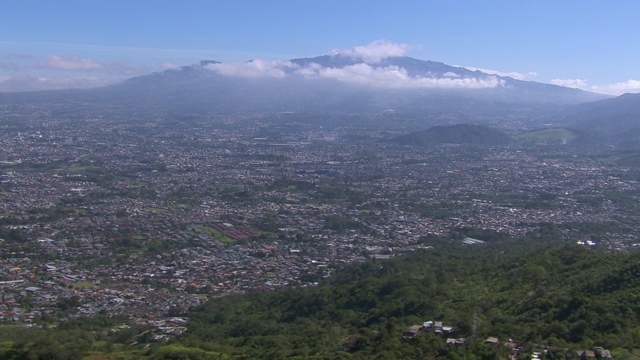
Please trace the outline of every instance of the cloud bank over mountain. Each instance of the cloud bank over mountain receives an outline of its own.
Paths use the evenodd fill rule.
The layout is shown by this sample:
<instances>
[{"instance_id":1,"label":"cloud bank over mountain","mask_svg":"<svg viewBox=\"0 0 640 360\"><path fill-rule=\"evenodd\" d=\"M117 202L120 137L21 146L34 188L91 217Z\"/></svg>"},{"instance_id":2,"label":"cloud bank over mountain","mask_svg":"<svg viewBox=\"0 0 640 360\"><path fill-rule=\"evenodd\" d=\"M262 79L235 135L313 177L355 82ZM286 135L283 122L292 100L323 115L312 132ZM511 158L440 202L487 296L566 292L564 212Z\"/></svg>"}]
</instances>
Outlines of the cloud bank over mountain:
<instances>
[{"instance_id":1,"label":"cloud bank over mountain","mask_svg":"<svg viewBox=\"0 0 640 360\"><path fill-rule=\"evenodd\" d=\"M256 59L248 62L222 63L209 64L205 65L205 68L222 75L248 77L274 77L279 78L287 76L287 70L296 68L296 65L288 61L268 61L260 59Z\"/></svg>"},{"instance_id":2,"label":"cloud bank over mountain","mask_svg":"<svg viewBox=\"0 0 640 360\"><path fill-rule=\"evenodd\" d=\"M389 63L388 59L403 57L420 46L377 40L366 45L356 46L350 49L334 49L330 51L332 57L349 60L340 64L298 63L280 60L266 60L259 57L247 62L234 62L212 63L205 65L206 69L221 75L254 78L278 78L297 77L307 79L331 79L342 82L377 87L404 89L493 89L505 86L505 77L521 80L530 80L539 76L536 72L505 71L469 66L452 65L472 72L477 71L484 73L476 76L454 70L436 74L427 72L415 73L400 65ZM31 54L13 52L0 55L0 92L43 90L71 88L91 88L121 82L129 78L157 71L180 69L183 65L178 62L159 58L155 66L134 64L117 60L113 61L100 60L96 57L78 54L82 51L93 48L80 46L77 54L54 53L40 57ZM591 84L585 79L553 79L550 83L604 94L617 95L629 92L635 93L640 92L640 80L631 79L611 84ZM100 53L127 54L137 57L151 53L157 58L162 49L132 49L100 47ZM168 53L175 55L176 49L167 49Z\"/></svg>"},{"instance_id":3,"label":"cloud bank over mountain","mask_svg":"<svg viewBox=\"0 0 640 360\"><path fill-rule=\"evenodd\" d=\"M525 73L517 72L506 72L497 70L482 68L467 66L455 65L451 66L458 67L467 69L471 71L479 71L484 73L496 75L504 77L510 77L519 80L525 80L529 79L534 78L539 75L535 72L529 72Z\"/></svg>"},{"instance_id":4,"label":"cloud bank over mountain","mask_svg":"<svg viewBox=\"0 0 640 360\"><path fill-rule=\"evenodd\" d=\"M269 61L257 59L248 62L220 63L209 64L205 65L206 69L222 75L248 77L270 77L283 78L287 76L301 76L307 79L321 78L378 87L399 88L461 88L470 89L493 88L504 85L504 81L494 76L488 76L484 78L468 77L461 77L455 73L450 73L445 76L438 76L428 73L417 75L410 75L406 68L395 65L384 65L383 61L389 58L403 56L409 48L409 45L392 43L383 41L376 41L368 45L356 47L350 50L334 50L334 57L349 58L360 62L338 67L331 67L312 62L306 66L302 66L291 61Z\"/></svg>"},{"instance_id":5,"label":"cloud bank over mountain","mask_svg":"<svg viewBox=\"0 0 640 360\"><path fill-rule=\"evenodd\" d=\"M550 82L556 85L584 90L599 93L613 95L621 95L625 93L640 93L640 80L630 79L626 81L602 85L590 85L586 79L554 79Z\"/></svg>"},{"instance_id":6,"label":"cloud bank over mountain","mask_svg":"<svg viewBox=\"0 0 640 360\"><path fill-rule=\"evenodd\" d=\"M375 64L388 57L396 57L405 56L407 52L411 47L410 45L394 43L383 40L378 40L364 46L357 46L352 49L335 49L332 51L333 55L339 55L361 60L369 64Z\"/></svg>"}]
</instances>

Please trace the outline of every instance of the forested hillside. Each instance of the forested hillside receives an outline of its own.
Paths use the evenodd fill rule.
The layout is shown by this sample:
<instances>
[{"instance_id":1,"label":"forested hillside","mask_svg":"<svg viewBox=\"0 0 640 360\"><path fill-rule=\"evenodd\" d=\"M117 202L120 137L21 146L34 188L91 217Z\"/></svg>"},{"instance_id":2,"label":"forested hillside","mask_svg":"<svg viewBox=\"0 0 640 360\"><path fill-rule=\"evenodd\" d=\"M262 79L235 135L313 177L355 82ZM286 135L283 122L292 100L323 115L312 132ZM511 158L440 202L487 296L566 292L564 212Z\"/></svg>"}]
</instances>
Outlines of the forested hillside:
<instances>
[{"instance_id":1,"label":"forested hillside","mask_svg":"<svg viewBox=\"0 0 640 360\"><path fill-rule=\"evenodd\" d=\"M600 347L612 350L616 358L633 358L633 352L640 344L640 255L602 252L574 246L545 246L530 239L520 243L505 238L466 246L459 240L428 238L433 248L388 260L374 260L350 265L316 287L294 288L232 296L216 299L189 313L190 321L185 334L168 343L151 341L151 335L143 329L117 328L118 320L102 317L90 321L74 320L50 330L25 329L19 334L3 336L13 342L3 344L1 357L12 359L35 358L79 358L226 359L295 358L338 359L375 359L457 358L480 359L505 358L514 351L506 346L486 344L486 339L493 336L503 342L512 339L523 359L535 351L546 351L547 358L577 357L578 351ZM405 330L428 321L441 322L452 329L450 333L439 334L431 329L419 331L416 336L407 336ZM454 338L465 344L449 344Z\"/></svg>"},{"instance_id":2,"label":"forested hillside","mask_svg":"<svg viewBox=\"0 0 640 360\"><path fill-rule=\"evenodd\" d=\"M316 287L229 297L213 301L191 314L192 322L187 333L179 342L185 346L238 356L265 358L273 357L362 358L491 358L508 355L507 348L483 345L487 337L513 339L532 351L537 347L564 349L581 350L597 346L616 349L620 355L640 344L639 305L637 301L640 290L638 255L601 253L576 247L550 247L525 256L511 256L496 243L469 246L457 245L429 250L388 261L373 261L351 266L326 283ZM446 337L425 331L410 339L401 334L410 326L436 320L453 327L454 331L449 337L466 339L466 346L446 345Z\"/></svg>"}]
</instances>

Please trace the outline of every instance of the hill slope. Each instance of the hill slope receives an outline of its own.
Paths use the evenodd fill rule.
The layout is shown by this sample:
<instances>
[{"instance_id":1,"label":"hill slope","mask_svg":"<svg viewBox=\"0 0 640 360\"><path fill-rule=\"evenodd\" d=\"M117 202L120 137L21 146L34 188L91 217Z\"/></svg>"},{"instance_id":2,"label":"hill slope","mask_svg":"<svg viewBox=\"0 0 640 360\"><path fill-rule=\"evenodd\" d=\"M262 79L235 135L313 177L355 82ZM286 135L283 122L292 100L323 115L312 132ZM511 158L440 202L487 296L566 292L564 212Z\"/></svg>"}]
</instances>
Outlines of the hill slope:
<instances>
[{"instance_id":1,"label":"hill slope","mask_svg":"<svg viewBox=\"0 0 640 360\"><path fill-rule=\"evenodd\" d=\"M0 103L35 102L46 100L60 102L89 102L133 107L147 111L161 109L172 112L213 113L263 112L352 113L380 113L391 109L398 112L427 114L433 116L457 114L461 118L472 116L503 116L514 113L545 114L564 104L574 104L606 98L602 95L546 84L522 81L431 61L426 61L405 57L391 57L372 64L342 56L322 56L313 58L276 62L254 61L241 64L225 64L214 61L203 61L199 64L130 79L120 84L90 90L56 91L11 94L0 94Z\"/></svg>"},{"instance_id":2,"label":"hill slope","mask_svg":"<svg viewBox=\"0 0 640 360\"><path fill-rule=\"evenodd\" d=\"M467 124L459 124L448 126L436 126L423 131L413 133L397 137L391 140L392 141L402 145L433 146L448 144L496 145L505 145L511 143L511 138L505 133L501 131L487 126Z\"/></svg>"},{"instance_id":3,"label":"hill slope","mask_svg":"<svg viewBox=\"0 0 640 360\"><path fill-rule=\"evenodd\" d=\"M622 133L631 129L636 129L640 128L640 94L625 94L615 98L608 99L577 105L567 110L562 116L562 121L567 124L593 133L602 133L610 136Z\"/></svg>"},{"instance_id":4,"label":"hill slope","mask_svg":"<svg viewBox=\"0 0 640 360\"><path fill-rule=\"evenodd\" d=\"M450 65L440 62L416 59L409 57L389 57L372 64L367 64L373 69L398 69L406 72L407 76L411 78L432 79L438 80L439 86L434 82L432 89L442 89L457 90L467 96L496 102L519 103L577 104L609 98L609 96L548 84L519 80L509 77L485 73L478 70L473 71L463 67ZM326 69L343 69L357 66L361 66L366 63L358 59L338 55L332 56L326 55L313 58L295 59L290 62L302 67L306 67L314 64ZM495 86L478 86L488 80L496 80ZM430 87L422 87L423 90ZM460 91L465 89L470 91Z\"/></svg>"},{"instance_id":5,"label":"hill slope","mask_svg":"<svg viewBox=\"0 0 640 360\"><path fill-rule=\"evenodd\" d=\"M521 350L520 355L527 356L534 351L551 351L550 358L565 358L565 351L577 359L577 350L591 349L595 346L611 349L618 359L630 349L640 349L640 254L605 253L573 246L560 248L552 225L540 223L541 231L526 238L488 237L483 244L465 245L461 242L432 236L424 240L434 248L387 260L375 260L352 264L317 286L237 295L214 299L187 314L190 319L185 333L168 344L152 342L153 331L142 327L114 330L122 320L104 314L91 318L72 319L54 328L0 328L6 342L0 345L0 358L82 358L91 353L95 358L152 359L272 359L284 358L313 359L392 359L445 358L490 359L507 358L510 351L508 347L484 344L487 338L514 339ZM410 326L423 324L428 321L440 321L451 330L439 336L433 329L418 331L416 336L403 335ZM449 345L448 338L461 340L465 345Z\"/></svg>"},{"instance_id":6,"label":"hill slope","mask_svg":"<svg viewBox=\"0 0 640 360\"><path fill-rule=\"evenodd\" d=\"M414 341L403 340L401 333L410 326L432 320L442 321L454 328L456 338L463 337L469 339L469 351L478 355L488 352L494 356L505 356L500 348L486 349L480 345L487 336L496 336L502 339L513 338L532 348L537 344L576 349L597 345L612 348L640 346L640 306L633 300L640 290L638 255L602 254L578 248L550 248L522 257L496 258L496 249L490 245L481 249L477 247L455 247L444 251L434 250L385 262L372 262L354 265L328 283L315 288L296 289L226 298L213 301L191 314L192 322L186 335L181 341L187 345L207 341L207 348L224 353L260 358L281 357L341 358L336 355L345 351L355 358L413 358L424 356L453 358L461 349L446 346L442 337L426 332ZM479 342L471 341L475 330Z\"/></svg>"}]
</instances>

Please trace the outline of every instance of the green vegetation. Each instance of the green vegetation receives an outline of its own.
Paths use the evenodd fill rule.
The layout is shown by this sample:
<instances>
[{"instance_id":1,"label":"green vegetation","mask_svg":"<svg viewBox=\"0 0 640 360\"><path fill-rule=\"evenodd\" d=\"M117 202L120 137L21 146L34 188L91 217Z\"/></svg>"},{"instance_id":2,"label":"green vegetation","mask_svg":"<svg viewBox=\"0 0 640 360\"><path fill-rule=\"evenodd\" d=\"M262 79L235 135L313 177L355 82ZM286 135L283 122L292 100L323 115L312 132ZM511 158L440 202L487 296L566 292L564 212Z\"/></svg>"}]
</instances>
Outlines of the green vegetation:
<instances>
[{"instance_id":1,"label":"green vegetation","mask_svg":"<svg viewBox=\"0 0 640 360\"><path fill-rule=\"evenodd\" d=\"M483 344L488 336L519 341L529 353L541 346L575 351L600 346L613 350L616 358L631 358L640 346L640 254L612 254L561 245L563 229L600 236L619 229L620 224L612 222L604 224L569 223L561 228L553 224L539 224L539 230L524 238L516 239L491 230L477 228L455 228L451 237L424 236L420 242L434 248L387 261L375 260L351 264L317 286L230 296L213 300L188 314L190 321L187 332L168 343L153 341L153 333L146 328L121 326L125 320L101 314L95 317L68 320L53 328L0 327L0 358L103 359L251 359L262 358L361 359L487 359L506 358L509 352L505 347ZM468 339L466 345L447 345L446 337L425 330L412 339L401 335L409 327L429 320L441 321L455 329L451 337ZM360 223L345 217L325 217L326 225L341 231L359 227ZM146 241L138 250L167 252L162 241ZM78 297L68 297L55 305L62 310L78 307ZM485 240L485 244L468 246L458 240L466 236ZM207 226L199 226L200 230L213 235L216 230ZM135 232L123 237L137 243ZM77 286L93 286L87 282Z\"/></svg>"},{"instance_id":2,"label":"green vegetation","mask_svg":"<svg viewBox=\"0 0 640 360\"><path fill-rule=\"evenodd\" d=\"M142 335L147 329L142 327L120 326L125 319L107 316L103 314L89 318L80 318L64 322L56 328L44 329L32 328L0 327L0 338L4 340L0 344L0 359L58 359L107 358L138 359L147 355L138 349L128 346Z\"/></svg>"},{"instance_id":3,"label":"green vegetation","mask_svg":"<svg viewBox=\"0 0 640 360\"><path fill-rule=\"evenodd\" d=\"M505 133L499 130L483 125L459 124L448 126L436 126L423 131L412 133L395 138L391 141L404 145L433 146L448 144L464 144L487 145L506 145L511 142L511 138Z\"/></svg>"},{"instance_id":4,"label":"green vegetation","mask_svg":"<svg viewBox=\"0 0 640 360\"><path fill-rule=\"evenodd\" d=\"M637 199L640 199L640 192L632 190L626 191L620 191L616 192L612 191L605 191L604 195L606 199L611 201L622 208L626 211L637 216L640 215L640 204Z\"/></svg>"},{"instance_id":5,"label":"green vegetation","mask_svg":"<svg viewBox=\"0 0 640 360\"><path fill-rule=\"evenodd\" d=\"M621 166L636 167L640 167L640 153L631 153L633 154L628 154L623 157L617 161L617 165Z\"/></svg>"},{"instance_id":6,"label":"green vegetation","mask_svg":"<svg viewBox=\"0 0 640 360\"><path fill-rule=\"evenodd\" d=\"M600 346L613 349L618 353L630 352L640 345L640 306L635 300L640 293L640 267L638 254L605 254L574 247L556 247L541 249L529 255L518 255L522 249L510 239L504 239L478 246L464 246L438 239L438 248L389 261L373 261L351 265L320 286L234 296L213 300L190 314L192 320L187 333L176 341L189 349L223 353L232 358L281 358L354 359L377 358L381 359L448 358L499 358L506 355L502 347L489 348L481 343L489 336L515 339L531 347L537 344L577 350ZM462 348L445 345L444 338L431 333L424 333L413 339L402 338L401 333L408 327L429 320L438 320L455 327L455 337L466 337L469 343ZM478 336L473 338L474 325Z\"/></svg>"},{"instance_id":7,"label":"green vegetation","mask_svg":"<svg viewBox=\"0 0 640 360\"><path fill-rule=\"evenodd\" d=\"M96 166L92 165L84 165L76 163L72 164L68 167L69 172L70 171L75 172L80 172L90 170L100 169Z\"/></svg>"},{"instance_id":8,"label":"green vegetation","mask_svg":"<svg viewBox=\"0 0 640 360\"><path fill-rule=\"evenodd\" d=\"M149 358L153 360L158 359L158 360L165 359L183 359L196 360L200 359L204 360L209 359L228 359L232 358L222 353L211 351L207 351L200 348L191 348L176 344L174 345L164 346L154 352Z\"/></svg>"},{"instance_id":9,"label":"green vegetation","mask_svg":"<svg viewBox=\"0 0 640 360\"><path fill-rule=\"evenodd\" d=\"M555 144L567 142L573 140L578 136L574 132L568 129L560 128L550 128L548 129L544 129L532 131L521 134L515 137L521 141L529 142L547 144Z\"/></svg>"},{"instance_id":10,"label":"green vegetation","mask_svg":"<svg viewBox=\"0 0 640 360\"><path fill-rule=\"evenodd\" d=\"M196 227L204 232L209 236L225 244L233 245L238 241L230 237L224 235L218 230L212 227L207 226L203 225L196 225Z\"/></svg>"},{"instance_id":11,"label":"green vegetation","mask_svg":"<svg viewBox=\"0 0 640 360\"><path fill-rule=\"evenodd\" d=\"M243 186L242 184L233 184L219 183L215 183L210 186L210 189L215 192L226 191L238 191L242 190Z\"/></svg>"},{"instance_id":12,"label":"green vegetation","mask_svg":"<svg viewBox=\"0 0 640 360\"><path fill-rule=\"evenodd\" d=\"M329 229L333 230L339 233L344 233L350 230L358 230L363 233L371 233L371 229L361 222L356 221L352 219L338 216L328 216L324 219L325 221L325 227Z\"/></svg>"}]
</instances>

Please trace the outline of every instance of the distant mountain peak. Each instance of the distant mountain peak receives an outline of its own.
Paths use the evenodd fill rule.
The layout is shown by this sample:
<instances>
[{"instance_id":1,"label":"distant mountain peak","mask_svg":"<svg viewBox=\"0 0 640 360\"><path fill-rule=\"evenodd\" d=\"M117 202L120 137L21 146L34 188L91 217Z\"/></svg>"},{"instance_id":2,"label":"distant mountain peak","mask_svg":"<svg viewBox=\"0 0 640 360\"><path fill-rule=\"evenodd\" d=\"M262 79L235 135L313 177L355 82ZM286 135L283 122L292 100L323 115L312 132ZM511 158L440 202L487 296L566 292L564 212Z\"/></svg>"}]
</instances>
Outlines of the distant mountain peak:
<instances>
[{"instance_id":1,"label":"distant mountain peak","mask_svg":"<svg viewBox=\"0 0 640 360\"><path fill-rule=\"evenodd\" d=\"M199 62L199 66L202 67L206 67L207 65L216 64L221 64L221 62L213 60L202 60Z\"/></svg>"},{"instance_id":2,"label":"distant mountain peak","mask_svg":"<svg viewBox=\"0 0 640 360\"><path fill-rule=\"evenodd\" d=\"M555 106L581 103L608 98L603 95L547 84L518 80L429 60L421 60L405 56L394 56L374 59L342 54L335 54L284 61L256 59L245 62L223 62L212 60L203 60L193 65L133 78L118 84L95 90L90 96L104 95L105 101L123 101L135 104L145 103L150 107L189 109L189 111L234 113L238 111L273 112L290 111L320 113L382 113L392 108L398 113L411 113L430 118L448 117L459 120L500 117L533 113L540 114Z\"/></svg>"}]
</instances>

